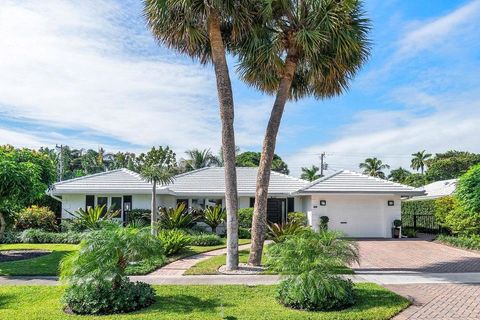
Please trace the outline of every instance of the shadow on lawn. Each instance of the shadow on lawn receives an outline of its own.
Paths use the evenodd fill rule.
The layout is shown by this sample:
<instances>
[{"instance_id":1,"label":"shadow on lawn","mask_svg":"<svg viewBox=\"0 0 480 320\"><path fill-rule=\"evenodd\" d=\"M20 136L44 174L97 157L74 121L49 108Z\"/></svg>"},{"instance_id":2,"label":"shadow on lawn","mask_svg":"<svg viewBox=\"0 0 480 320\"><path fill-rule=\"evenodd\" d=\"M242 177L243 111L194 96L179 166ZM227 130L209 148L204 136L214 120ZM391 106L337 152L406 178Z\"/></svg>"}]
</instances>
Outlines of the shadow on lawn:
<instances>
[{"instance_id":1,"label":"shadow on lawn","mask_svg":"<svg viewBox=\"0 0 480 320\"><path fill-rule=\"evenodd\" d=\"M8 295L4 294L2 295L0 295L0 309L2 309L5 305L14 300L14 297L12 295Z\"/></svg>"},{"instance_id":2,"label":"shadow on lawn","mask_svg":"<svg viewBox=\"0 0 480 320\"><path fill-rule=\"evenodd\" d=\"M155 312L160 311L172 313L180 313L203 312L213 312L217 311L220 312L220 308L229 306L229 304L221 303L220 299L203 299L195 296L189 295L161 295L157 296L157 300L155 304L149 308L150 311Z\"/></svg>"}]
</instances>

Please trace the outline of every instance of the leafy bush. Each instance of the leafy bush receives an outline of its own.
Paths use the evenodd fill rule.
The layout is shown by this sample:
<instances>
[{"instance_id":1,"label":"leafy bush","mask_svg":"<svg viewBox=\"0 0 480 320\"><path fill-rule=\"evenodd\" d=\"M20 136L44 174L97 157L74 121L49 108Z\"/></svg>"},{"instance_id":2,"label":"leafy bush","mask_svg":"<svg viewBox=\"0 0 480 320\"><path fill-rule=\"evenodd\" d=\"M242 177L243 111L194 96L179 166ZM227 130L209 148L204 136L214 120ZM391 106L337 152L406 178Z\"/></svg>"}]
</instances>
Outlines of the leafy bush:
<instances>
[{"instance_id":1,"label":"leafy bush","mask_svg":"<svg viewBox=\"0 0 480 320\"><path fill-rule=\"evenodd\" d=\"M1 239L0 243L10 244L11 243L20 243L21 241L21 237L20 239L21 233L16 231L11 230L7 230L4 234L2 239Z\"/></svg>"},{"instance_id":2,"label":"leafy bush","mask_svg":"<svg viewBox=\"0 0 480 320\"><path fill-rule=\"evenodd\" d=\"M464 209L464 211L474 215L480 216L480 163L470 169L463 175L459 179L456 190L455 195Z\"/></svg>"},{"instance_id":3,"label":"leafy bush","mask_svg":"<svg viewBox=\"0 0 480 320\"><path fill-rule=\"evenodd\" d=\"M253 209L254 208L242 208L238 210L238 214L239 226L241 227L250 229L252 227Z\"/></svg>"},{"instance_id":4,"label":"leafy bush","mask_svg":"<svg viewBox=\"0 0 480 320\"><path fill-rule=\"evenodd\" d=\"M210 226L213 233L216 233L216 228L225 221L226 217L226 210L221 207L222 206L217 206L213 207L209 206L203 212L203 221L209 226Z\"/></svg>"},{"instance_id":5,"label":"leafy bush","mask_svg":"<svg viewBox=\"0 0 480 320\"><path fill-rule=\"evenodd\" d=\"M71 215L81 224L85 226L88 230L97 230L105 226L105 222L109 222L114 218L119 216L120 211L116 210L106 209L105 205L100 206L90 207L86 210L79 208L76 212L72 212L66 211Z\"/></svg>"},{"instance_id":6,"label":"leafy bush","mask_svg":"<svg viewBox=\"0 0 480 320\"><path fill-rule=\"evenodd\" d=\"M329 217L327 216L321 216L320 219L320 223L319 228L322 230L328 230Z\"/></svg>"},{"instance_id":7,"label":"leafy bush","mask_svg":"<svg viewBox=\"0 0 480 320\"><path fill-rule=\"evenodd\" d=\"M409 227L405 227L403 228L402 229L402 236L406 236L408 238L415 238L417 237L417 233L414 229L414 228Z\"/></svg>"},{"instance_id":8,"label":"leafy bush","mask_svg":"<svg viewBox=\"0 0 480 320\"><path fill-rule=\"evenodd\" d=\"M164 207L160 209L160 217L159 226L164 229L185 229L192 226L196 219L193 215L192 211L186 209L184 202L177 204L176 208L166 208Z\"/></svg>"},{"instance_id":9,"label":"leafy bush","mask_svg":"<svg viewBox=\"0 0 480 320\"><path fill-rule=\"evenodd\" d=\"M142 220L146 222L147 226L150 222L151 216L151 210L149 209L133 209L127 213L127 223L138 220Z\"/></svg>"},{"instance_id":10,"label":"leafy bush","mask_svg":"<svg viewBox=\"0 0 480 320\"><path fill-rule=\"evenodd\" d=\"M281 224L276 223L267 225L268 229L268 237L275 242L280 242L284 240L287 236L296 235L308 229L296 221L288 221L287 223Z\"/></svg>"},{"instance_id":11,"label":"leafy bush","mask_svg":"<svg viewBox=\"0 0 480 320\"><path fill-rule=\"evenodd\" d=\"M42 230L38 229L27 229L22 232L19 237L20 242L27 243L55 243L76 244L80 243L83 238L85 237L86 233L72 232L73 231L67 232L58 233L50 232L46 232Z\"/></svg>"},{"instance_id":12,"label":"leafy bush","mask_svg":"<svg viewBox=\"0 0 480 320\"><path fill-rule=\"evenodd\" d=\"M168 256L174 254L178 252L190 244L191 239L189 235L185 231L176 229L161 229L158 233L157 238L162 242L164 249L166 255Z\"/></svg>"},{"instance_id":13,"label":"leafy bush","mask_svg":"<svg viewBox=\"0 0 480 320\"><path fill-rule=\"evenodd\" d=\"M352 283L332 274L335 268L341 267L358 260L358 249L354 243L341 238L342 234L338 232L323 230L318 233L308 230L286 238L283 241L270 245L266 251L267 265L271 270L288 275L279 285L277 293L277 298L282 304L294 308L312 310L327 310L340 309L353 304L353 298Z\"/></svg>"},{"instance_id":14,"label":"leafy bush","mask_svg":"<svg viewBox=\"0 0 480 320\"><path fill-rule=\"evenodd\" d=\"M306 226L308 223L307 215L305 213L301 212L289 212L287 215L287 219L290 223L291 222L297 223L301 225Z\"/></svg>"},{"instance_id":15,"label":"leafy bush","mask_svg":"<svg viewBox=\"0 0 480 320\"><path fill-rule=\"evenodd\" d=\"M437 222L438 223L443 226L447 227L446 222L447 216L451 214L455 208L456 206L456 201L454 197L450 196L446 196L434 200L434 209L435 207L434 215Z\"/></svg>"},{"instance_id":16,"label":"leafy bush","mask_svg":"<svg viewBox=\"0 0 480 320\"><path fill-rule=\"evenodd\" d=\"M118 286L114 287L110 281L102 281L98 282L92 281L73 285L67 288L64 293L63 300L67 307L73 312L77 314L103 314L122 313L134 311L149 306L155 302L155 293L152 287L146 283L138 282L131 282L126 279L122 279Z\"/></svg>"},{"instance_id":17,"label":"leafy bush","mask_svg":"<svg viewBox=\"0 0 480 320\"><path fill-rule=\"evenodd\" d=\"M215 234L203 233L198 234L190 235L190 245L197 246L213 246L223 244L223 241L221 237Z\"/></svg>"},{"instance_id":18,"label":"leafy bush","mask_svg":"<svg viewBox=\"0 0 480 320\"><path fill-rule=\"evenodd\" d=\"M239 227L238 231L238 235L240 239L250 239L251 237L251 233L250 229L242 227Z\"/></svg>"},{"instance_id":19,"label":"leafy bush","mask_svg":"<svg viewBox=\"0 0 480 320\"><path fill-rule=\"evenodd\" d=\"M456 236L438 235L436 239L437 240L457 247L475 250L480 250L480 235L460 236Z\"/></svg>"},{"instance_id":20,"label":"leafy bush","mask_svg":"<svg viewBox=\"0 0 480 320\"><path fill-rule=\"evenodd\" d=\"M354 300L353 283L349 280L345 280L330 274L316 270L312 270L298 275L289 276L279 284L277 295L279 302L286 306L297 309L301 309L313 311L322 310L336 310L345 308L354 304Z\"/></svg>"},{"instance_id":21,"label":"leafy bush","mask_svg":"<svg viewBox=\"0 0 480 320\"><path fill-rule=\"evenodd\" d=\"M60 223L60 231L63 232L70 232L68 231L77 232L82 232L87 230L87 226L82 223L82 221L75 219L62 219Z\"/></svg>"},{"instance_id":22,"label":"leafy bush","mask_svg":"<svg viewBox=\"0 0 480 320\"><path fill-rule=\"evenodd\" d=\"M28 229L40 229L46 231L57 231L56 219L55 214L47 207L41 207L34 205L30 206L20 211L17 215L15 223L15 229L20 231Z\"/></svg>"},{"instance_id":23,"label":"leafy bush","mask_svg":"<svg viewBox=\"0 0 480 320\"><path fill-rule=\"evenodd\" d=\"M436 200L435 203L436 209L435 216L439 224L449 229L454 234L466 235L479 234L480 232L480 213L475 213L465 209L456 196L452 197L443 197Z\"/></svg>"}]
</instances>

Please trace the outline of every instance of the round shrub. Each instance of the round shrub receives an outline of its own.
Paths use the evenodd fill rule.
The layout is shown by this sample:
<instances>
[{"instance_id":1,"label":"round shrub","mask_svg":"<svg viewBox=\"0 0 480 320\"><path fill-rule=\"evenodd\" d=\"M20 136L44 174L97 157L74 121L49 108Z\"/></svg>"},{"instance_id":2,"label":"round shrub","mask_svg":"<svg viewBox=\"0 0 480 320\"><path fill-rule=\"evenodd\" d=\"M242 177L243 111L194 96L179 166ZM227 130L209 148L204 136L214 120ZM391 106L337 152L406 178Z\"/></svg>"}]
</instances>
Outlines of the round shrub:
<instances>
[{"instance_id":1,"label":"round shrub","mask_svg":"<svg viewBox=\"0 0 480 320\"><path fill-rule=\"evenodd\" d=\"M178 252L190 244L191 240L189 235L185 231L177 229L161 229L158 233L157 238L162 242L165 253L168 256L174 254Z\"/></svg>"},{"instance_id":2,"label":"round shrub","mask_svg":"<svg viewBox=\"0 0 480 320\"><path fill-rule=\"evenodd\" d=\"M67 312L72 312L78 314L107 314L131 312L149 306L155 302L155 292L151 286L142 282L131 282L124 278L117 288L113 288L112 282L106 281L97 281L81 282L66 289L63 298Z\"/></svg>"},{"instance_id":3,"label":"round shrub","mask_svg":"<svg viewBox=\"0 0 480 320\"><path fill-rule=\"evenodd\" d=\"M239 227L238 231L238 235L240 239L250 239L251 237L251 233L250 229L242 227Z\"/></svg>"},{"instance_id":4,"label":"round shrub","mask_svg":"<svg viewBox=\"0 0 480 320\"><path fill-rule=\"evenodd\" d=\"M78 244L85 237L85 233L74 232L72 231L60 233L46 232L42 230L36 229L27 229L22 232L19 236L20 242L27 243L55 243Z\"/></svg>"},{"instance_id":5,"label":"round shrub","mask_svg":"<svg viewBox=\"0 0 480 320\"><path fill-rule=\"evenodd\" d=\"M242 208L238 210L238 216L239 226L241 227L250 229L252 227L253 209L254 208Z\"/></svg>"},{"instance_id":6,"label":"round shrub","mask_svg":"<svg viewBox=\"0 0 480 320\"><path fill-rule=\"evenodd\" d=\"M17 215L15 223L15 229L19 230L34 229L40 229L46 231L56 231L57 227L55 214L47 207L41 207L33 205L20 211Z\"/></svg>"},{"instance_id":7,"label":"round shrub","mask_svg":"<svg viewBox=\"0 0 480 320\"><path fill-rule=\"evenodd\" d=\"M198 234L190 235L190 245L197 246L212 246L219 245L223 244L223 241L221 237L215 234L204 233L200 233Z\"/></svg>"},{"instance_id":8,"label":"round shrub","mask_svg":"<svg viewBox=\"0 0 480 320\"><path fill-rule=\"evenodd\" d=\"M291 222L297 223L301 225L306 226L308 223L307 215L305 213L301 212L289 212L287 216L288 221Z\"/></svg>"},{"instance_id":9,"label":"round shrub","mask_svg":"<svg viewBox=\"0 0 480 320\"><path fill-rule=\"evenodd\" d=\"M279 302L288 307L305 310L316 311L341 310L354 304L354 300L353 283L349 280L344 280L337 276L314 270L297 275L288 276L285 280L280 282L277 293L277 298Z\"/></svg>"}]
</instances>

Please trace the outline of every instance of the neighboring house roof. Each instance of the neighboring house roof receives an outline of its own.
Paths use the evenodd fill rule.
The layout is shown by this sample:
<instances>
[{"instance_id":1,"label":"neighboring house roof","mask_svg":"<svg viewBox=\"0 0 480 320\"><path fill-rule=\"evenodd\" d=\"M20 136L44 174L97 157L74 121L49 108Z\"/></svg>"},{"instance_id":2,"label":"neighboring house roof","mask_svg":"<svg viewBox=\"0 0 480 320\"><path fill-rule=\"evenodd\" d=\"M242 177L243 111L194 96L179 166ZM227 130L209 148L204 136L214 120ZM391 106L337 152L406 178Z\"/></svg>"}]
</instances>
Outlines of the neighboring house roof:
<instances>
[{"instance_id":1,"label":"neighboring house roof","mask_svg":"<svg viewBox=\"0 0 480 320\"><path fill-rule=\"evenodd\" d=\"M366 193L389 194L398 194L405 196L422 195L425 191L390 181L346 170L341 170L328 176L323 177L311 183L297 192L299 194L326 193Z\"/></svg>"},{"instance_id":2,"label":"neighboring house roof","mask_svg":"<svg viewBox=\"0 0 480 320\"><path fill-rule=\"evenodd\" d=\"M269 195L274 196L297 194L330 193L369 193L400 194L404 196L421 195L425 193L420 190L389 181L345 170L341 170L330 175L311 182L276 172L271 172L269 188ZM127 169L119 169L55 183L50 191L54 195L69 194L102 193L120 193L147 194L151 192L152 184L142 179L140 175ZM179 196L224 196L224 167L207 167L175 176L174 183L157 187L157 194L169 194ZM237 183L239 196L254 196L255 192L258 167L237 167Z\"/></svg>"},{"instance_id":3,"label":"neighboring house roof","mask_svg":"<svg viewBox=\"0 0 480 320\"><path fill-rule=\"evenodd\" d=\"M435 182L428 184L423 187L427 195L412 197L409 201L425 200L432 199L440 198L446 196L452 195L455 190L457 185L458 179L451 179L445 180Z\"/></svg>"}]
</instances>

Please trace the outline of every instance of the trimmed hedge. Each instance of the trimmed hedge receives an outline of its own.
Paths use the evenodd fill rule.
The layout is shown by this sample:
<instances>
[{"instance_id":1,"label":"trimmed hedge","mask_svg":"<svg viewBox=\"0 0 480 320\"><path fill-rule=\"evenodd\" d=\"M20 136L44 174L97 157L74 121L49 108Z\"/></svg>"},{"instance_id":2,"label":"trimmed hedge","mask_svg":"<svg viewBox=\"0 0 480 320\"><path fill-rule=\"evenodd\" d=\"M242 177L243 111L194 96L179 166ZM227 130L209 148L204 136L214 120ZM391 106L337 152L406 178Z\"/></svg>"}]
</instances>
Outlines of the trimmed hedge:
<instances>
[{"instance_id":1,"label":"trimmed hedge","mask_svg":"<svg viewBox=\"0 0 480 320\"><path fill-rule=\"evenodd\" d=\"M480 235L460 236L456 236L440 235L438 236L437 236L436 240L453 246L467 249L480 250Z\"/></svg>"},{"instance_id":2,"label":"trimmed hedge","mask_svg":"<svg viewBox=\"0 0 480 320\"><path fill-rule=\"evenodd\" d=\"M430 215L434 215L435 213L435 201L433 198L432 200L428 200L408 201L402 202L401 209L402 216L405 215L421 214Z\"/></svg>"},{"instance_id":3,"label":"trimmed hedge","mask_svg":"<svg viewBox=\"0 0 480 320\"><path fill-rule=\"evenodd\" d=\"M190 242L189 244L193 246L212 246L219 245L224 243L221 237L215 234L209 233L200 233L198 234L190 235Z\"/></svg>"},{"instance_id":4,"label":"trimmed hedge","mask_svg":"<svg viewBox=\"0 0 480 320\"><path fill-rule=\"evenodd\" d=\"M46 232L42 230L38 229L27 229L20 234L20 242L25 243L56 243L73 244L77 244L81 242L86 233L72 232L73 231L60 233Z\"/></svg>"}]
</instances>

